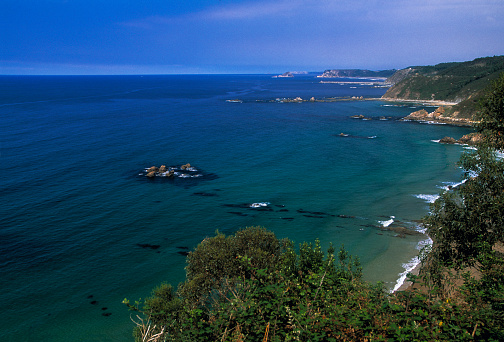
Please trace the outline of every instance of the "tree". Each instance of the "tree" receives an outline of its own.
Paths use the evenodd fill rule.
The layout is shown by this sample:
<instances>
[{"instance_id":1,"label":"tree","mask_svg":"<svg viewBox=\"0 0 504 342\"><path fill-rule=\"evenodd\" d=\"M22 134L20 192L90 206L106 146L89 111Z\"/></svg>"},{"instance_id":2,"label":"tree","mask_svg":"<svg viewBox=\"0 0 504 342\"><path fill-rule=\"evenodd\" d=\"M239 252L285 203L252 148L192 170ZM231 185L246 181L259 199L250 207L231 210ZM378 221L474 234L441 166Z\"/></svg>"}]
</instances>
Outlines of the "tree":
<instances>
[{"instance_id":1,"label":"tree","mask_svg":"<svg viewBox=\"0 0 504 342\"><path fill-rule=\"evenodd\" d=\"M504 72L497 80L493 82L486 92L486 95L481 99L480 104L481 109L477 116L479 121L476 125L476 127L497 149L502 150L504 149Z\"/></svg>"},{"instance_id":2,"label":"tree","mask_svg":"<svg viewBox=\"0 0 504 342\"><path fill-rule=\"evenodd\" d=\"M465 183L451 191L445 192L432 206L430 215L426 219L429 235L434 239L434 245L431 257L450 267L460 268L474 265L478 260L492 252L493 248L497 242L504 241L504 161L496 151L504 149L504 73L499 79L492 83L480 103L481 109L478 115L480 120L476 127L484 138L477 150L464 153L458 163L465 171Z\"/></svg>"},{"instance_id":3,"label":"tree","mask_svg":"<svg viewBox=\"0 0 504 342\"><path fill-rule=\"evenodd\" d=\"M223 280L233 283L239 279L250 277L240 260L241 256L249 258L252 265L257 268L272 268L279 264L283 252L289 245L290 241L278 239L273 232L269 231L262 227L251 227L240 230L233 235L227 237L218 231L214 237L204 239L187 257L186 280L179 288L179 292L182 296L192 299L195 304L201 305L208 301L210 295L222 285Z\"/></svg>"},{"instance_id":4,"label":"tree","mask_svg":"<svg viewBox=\"0 0 504 342\"><path fill-rule=\"evenodd\" d=\"M453 190L446 192L432 205L430 214L426 219L429 235L434 241L432 256L437 258L447 266L458 268L474 265L480 257L489 253L498 241L504 241L504 160L497 156L493 149L481 146L477 151L465 153L461 159L460 164L466 171L465 183Z\"/></svg>"}]
</instances>

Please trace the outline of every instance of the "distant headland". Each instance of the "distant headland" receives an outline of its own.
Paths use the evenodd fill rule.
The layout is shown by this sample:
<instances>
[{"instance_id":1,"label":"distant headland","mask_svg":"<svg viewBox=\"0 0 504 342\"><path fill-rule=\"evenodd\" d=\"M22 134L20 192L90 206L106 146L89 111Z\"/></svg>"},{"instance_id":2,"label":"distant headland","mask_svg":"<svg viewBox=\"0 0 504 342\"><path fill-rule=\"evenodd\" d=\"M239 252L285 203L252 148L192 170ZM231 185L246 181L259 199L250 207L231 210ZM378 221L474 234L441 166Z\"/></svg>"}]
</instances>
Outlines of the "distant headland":
<instances>
[{"instance_id":1,"label":"distant headland","mask_svg":"<svg viewBox=\"0 0 504 342\"><path fill-rule=\"evenodd\" d=\"M331 69L329 70L325 70L322 74L316 77L323 78L348 77L360 77L367 78L371 77L384 78L391 77L398 70L394 69L377 71L368 70L364 69Z\"/></svg>"},{"instance_id":2,"label":"distant headland","mask_svg":"<svg viewBox=\"0 0 504 342\"><path fill-rule=\"evenodd\" d=\"M400 70L394 69L375 71L364 69L327 69L321 74L316 74L315 78L354 78L358 79L367 78L373 79L368 82L343 80L330 80L320 81L320 83L327 83L350 84L356 83L379 87L389 88L381 98L383 100L397 102L411 102L437 106L440 106L431 113L424 110L411 113L405 120L422 121L427 121L457 125L471 125L477 120L478 104L487 87L504 72L504 56L494 56L478 58L471 61L442 63L434 65L422 66L411 66ZM305 71L288 71L273 78L289 78L299 75L313 74ZM304 102L299 98L291 100L283 98L281 102ZM312 98L312 102L319 101Z\"/></svg>"}]
</instances>

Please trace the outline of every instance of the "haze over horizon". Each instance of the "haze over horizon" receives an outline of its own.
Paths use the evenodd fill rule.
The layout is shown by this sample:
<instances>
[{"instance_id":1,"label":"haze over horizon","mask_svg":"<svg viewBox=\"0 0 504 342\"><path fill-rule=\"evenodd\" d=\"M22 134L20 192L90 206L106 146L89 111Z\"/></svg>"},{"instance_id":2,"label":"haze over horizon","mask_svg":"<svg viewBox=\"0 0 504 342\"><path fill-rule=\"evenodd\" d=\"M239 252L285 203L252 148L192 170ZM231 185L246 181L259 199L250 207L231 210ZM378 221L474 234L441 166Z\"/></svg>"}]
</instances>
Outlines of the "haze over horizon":
<instances>
[{"instance_id":1,"label":"haze over horizon","mask_svg":"<svg viewBox=\"0 0 504 342\"><path fill-rule=\"evenodd\" d=\"M3 0L0 9L0 74L42 75L48 74L167 74L262 73L281 73L287 71L322 71L326 69L399 69L415 65L431 65L439 63L468 61L476 58L504 54L504 2L495 0L429 0L418 2L395 0L340 0L195 0L187 2L168 0L109 0Z\"/></svg>"}]
</instances>

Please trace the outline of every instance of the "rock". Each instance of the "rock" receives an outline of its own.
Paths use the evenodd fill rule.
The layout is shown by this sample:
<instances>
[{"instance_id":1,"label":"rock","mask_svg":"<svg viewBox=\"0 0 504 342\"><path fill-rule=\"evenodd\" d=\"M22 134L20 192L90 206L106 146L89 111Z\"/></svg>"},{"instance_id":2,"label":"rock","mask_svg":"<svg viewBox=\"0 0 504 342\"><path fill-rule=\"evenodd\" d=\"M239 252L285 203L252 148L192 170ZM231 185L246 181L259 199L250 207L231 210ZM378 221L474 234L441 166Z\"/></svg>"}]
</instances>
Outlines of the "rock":
<instances>
[{"instance_id":1,"label":"rock","mask_svg":"<svg viewBox=\"0 0 504 342\"><path fill-rule=\"evenodd\" d=\"M313 97L311 97L310 100L310 102L315 102L315 98Z\"/></svg>"},{"instance_id":2,"label":"rock","mask_svg":"<svg viewBox=\"0 0 504 342\"><path fill-rule=\"evenodd\" d=\"M167 169L165 165L161 165L161 166L158 171L158 172L163 173L167 171Z\"/></svg>"},{"instance_id":3,"label":"rock","mask_svg":"<svg viewBox=\"0 0 504 342\"><path fill-rule=\"evenodd\" d=\"M462 144L475 145L479 144L482 140L482 138L481 134L477 133L471 133L461 137L458 141L458 142Z\"/></svg>"},{"instance_id":4,"label":"rock","mask_svg":"<svg viewBox=\"0 0 504 342\"><path fill-rule=\"evenodd\" d=\"M438 142L448 144L454 144L458 142L453 138L451 137L445 137L439 140L441 141Z\"/></svg>"},{"instance_id":5,"label":"rock","mask_svg":"<svg viewBox=\"0 0 504 342\"><path fill-rule=\"evenodd\" d=\"M413 235L411 236L418 235L423 235L423 233L418 231L409 229L404 227L396 226L389 226L385 228L380 229L383 231L392 231L398 234L398 237L404 237L407 235Z\"/></svg>"},{"instance_id":6,"label":"rock","mask_svg":"<svg viewBox=\"0 0 504 342\"><path fill-rule=\"evenodd\" d=\"M482 138L481 134L477 133L471 133L461 137L459 140L455 140L454 138L450 137L445 137L439 140L440 143L453 144L457 143L460 144L473 145L477 145L481 142Z\"/></svg>"},{"instance_id":7,"label":"rock","mask_svg":"<svg viewBox=\"0 0 504 342\"><path fill-rule=\"evenodd\" d=\"M421 110L413 112L406 117L405 119L412 120L422 120L426 119L429 113L424 109Z\"/></svg>"},{"instance_id":8,"label":"rock","mask_svg":"<svg viewBox=\"0 0 504 342\"><path fill-rule=\"evenodd\" d=\"M445 116L448 111L446 110L445 106L440 106L433 112L429 113L424 109L414 112L403 118L403 120L424 121L431 121L445 124L449 124L459 126L469 126L473 123L470 119L460 118L456 115L456 112L451 114L452 115Z\"/></svg>"},{"instance_id":9,"label":"rock","mask_svg":"<svg viewBox=\"0 0 504 342\"><path fill-rule=\"evenodd\" d=\"M442 106L438 107L433 113L431 113L433 117L434 118L436 119L443 115L445 112L445 108Z\"/></svg>"},{"instance_id":10,"label":"rock","mask_svg":"<svg viewBox=\"0 0 504 342\"><path fill-rule=\"evenodd\" d=\"M181 170L185 170L191 167L190 163L186 163L188 164L183 165L179 168L181 168Z\"/></svg>"},{"instance_id":11,"label":"rock","mask_svg":"<svg viewBox=\"0 0 504 342\"><path fill-rule=\"evenodd\" d=\"M436 111L430 113L423 109L414 112L407 116L405 119L410 120L422 120L420 121L429 120L444 119L442 117L445 112L445 108L443 106L439 107L435 110Z\"/></svg>"},{"instance_id":12,"label":"rock","mask_svg":"<svg viewBox=\"0 0 504 342\"><path fill-rule=\"evenodd\" d=\"M146 176L150 178L152 178L156 176L156 172L155 171L151 171L147 173Z\"/></svg>"},{"instance_id":13,"label":"rock","mask_svg":"<svg viewBox=\"0 0 504 342\"><path fill-rule=\"evenodd\" d=\"M152 166L148 169L147 170L148 174L150 172L158 172L159 169L155 166Z\"/></svg>"}]
</instances>

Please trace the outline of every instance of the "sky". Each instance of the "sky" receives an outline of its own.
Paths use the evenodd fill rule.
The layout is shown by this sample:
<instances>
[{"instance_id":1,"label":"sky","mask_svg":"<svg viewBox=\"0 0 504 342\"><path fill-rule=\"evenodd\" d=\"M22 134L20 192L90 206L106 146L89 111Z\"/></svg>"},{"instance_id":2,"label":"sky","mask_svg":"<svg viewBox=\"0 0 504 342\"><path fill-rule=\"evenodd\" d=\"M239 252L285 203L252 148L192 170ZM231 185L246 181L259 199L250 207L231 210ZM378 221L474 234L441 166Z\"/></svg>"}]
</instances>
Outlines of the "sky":
<instances>
[{"instance_id":1,"label":"sky","mask_svg":"<svg viewBox=\"0 0 504 342\"><path fill-rule=\"evenodd\" d=\"M445 62L472 60L479 57L504 55L504 1L496 0L121 0L0 0L0 74L157 74L282 73L288 71L318 71L354 68L375 70L398 69L418 65L432 65Z\"/></svg>"}]
</instances>

